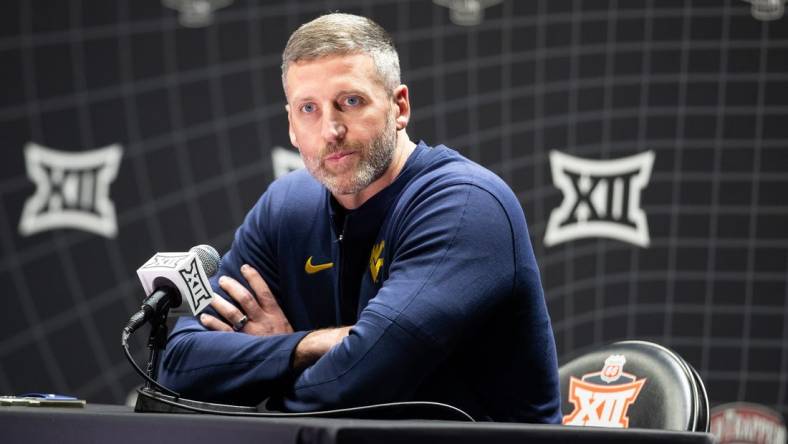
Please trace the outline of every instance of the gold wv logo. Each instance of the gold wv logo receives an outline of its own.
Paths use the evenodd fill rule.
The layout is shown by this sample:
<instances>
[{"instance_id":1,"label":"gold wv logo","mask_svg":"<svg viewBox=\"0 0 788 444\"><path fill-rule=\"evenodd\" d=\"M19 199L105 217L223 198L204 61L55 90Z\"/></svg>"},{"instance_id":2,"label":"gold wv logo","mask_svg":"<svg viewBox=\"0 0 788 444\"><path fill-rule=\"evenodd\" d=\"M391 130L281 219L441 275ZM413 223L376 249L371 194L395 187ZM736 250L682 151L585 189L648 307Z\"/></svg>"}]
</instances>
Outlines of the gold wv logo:
<instances>
[{"instance_id":1,"label":"gold wv logo","mask_svg":"<svg viewBox=\"0 0 788 444\"><path fill-rule=\"evenodd\" d=\"M384 258L380 257L385 245L385 241L381 240L378 244L374 245L372 249L369 261L370 274L374 283L378 283L379 274L384 262Z\"/></svg>"}]
</instances>

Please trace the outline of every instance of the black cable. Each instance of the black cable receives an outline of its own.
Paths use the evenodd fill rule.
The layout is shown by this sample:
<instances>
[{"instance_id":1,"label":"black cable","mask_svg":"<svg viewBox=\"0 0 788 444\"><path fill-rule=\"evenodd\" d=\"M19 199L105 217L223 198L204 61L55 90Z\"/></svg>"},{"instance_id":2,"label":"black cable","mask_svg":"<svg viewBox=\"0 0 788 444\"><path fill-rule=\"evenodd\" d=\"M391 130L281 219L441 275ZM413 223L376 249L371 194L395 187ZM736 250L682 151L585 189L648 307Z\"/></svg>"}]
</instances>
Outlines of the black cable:
<instances>
[{"instance_id":1,"label":"black cable","mask_svg":"<svg viewBox=\"0 0 788 444\"><path fill-rule=\"evenodd\" d=\"M413 401L379 404L323 411L305 412L239 412L207 409L189 405L159 397L155 397L154 399L165 404L200 413L228 416L282 418L305 417L318 417L357 413L366 413L378 410L384 410L388 408L409 407L420 407L437 408L441 410L447 410L463 418L469 422L477 422L471 416L459 408L446 404L428 401ZM148 396L143 393L144 389L137 389L140 396Z\"/></svg>"}]
</instances>

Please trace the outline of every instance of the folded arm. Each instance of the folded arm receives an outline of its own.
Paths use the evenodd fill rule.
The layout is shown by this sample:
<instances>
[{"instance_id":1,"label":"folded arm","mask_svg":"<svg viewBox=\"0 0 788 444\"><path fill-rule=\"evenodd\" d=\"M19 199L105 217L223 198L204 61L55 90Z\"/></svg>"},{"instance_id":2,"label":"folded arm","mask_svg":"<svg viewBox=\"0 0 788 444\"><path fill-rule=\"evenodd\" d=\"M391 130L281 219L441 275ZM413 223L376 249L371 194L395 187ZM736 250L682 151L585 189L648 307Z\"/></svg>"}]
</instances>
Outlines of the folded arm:
<instances>
[{"instance_id":1,"label":"folded arm","mask_svg":"<svg viewBox=\"0 0 788 444\"><path fill-rule=\"evenodd\" d=\"M216 402L251 405L258 403L267 397L281 392L283 387L294 377L289 364L293 350L307 332L298 332L290 334L261 337L241 333L209 331L193 318L184 317L179 319L171 337L160 368L159 381L167 387L179 392L185 397Z\"/></svg>"},{"instance_id":2,"label":"folded arm","mask_svg":"<svg viewBox=\"0 0 788 444\"><path fill-rule=\"evenodd\" d=\"M279 310L279 323L275 325L265 322L260 313L252 314L258 319L245 325L242 333L235 332L228 326L240 320L233 314L239 311L230 302L239 294L249 304L248 295L265 293L262 306L267 309L272 304L279 308L272 294L279 292L277 268L271 252L275 250L266 228L271 225L266 216L270 213L270 196L267 192L250 213L237 232L232 247L222 259L219 270L211 280L212 289L223 298L216 298L207 311L205 326L195 318L184 317L179 320L171 334L159 367L159 382L187 397L209 401L240 404L255 404L287 387L295 376L291 368L291 358L296 346L308 332L294 332L283 313ZM246 264L255 264L255 269L241 268ZM241 301L239 307L250 306ZM229 316L228 309L236 310Z\"/></svg>"}]
</instances>

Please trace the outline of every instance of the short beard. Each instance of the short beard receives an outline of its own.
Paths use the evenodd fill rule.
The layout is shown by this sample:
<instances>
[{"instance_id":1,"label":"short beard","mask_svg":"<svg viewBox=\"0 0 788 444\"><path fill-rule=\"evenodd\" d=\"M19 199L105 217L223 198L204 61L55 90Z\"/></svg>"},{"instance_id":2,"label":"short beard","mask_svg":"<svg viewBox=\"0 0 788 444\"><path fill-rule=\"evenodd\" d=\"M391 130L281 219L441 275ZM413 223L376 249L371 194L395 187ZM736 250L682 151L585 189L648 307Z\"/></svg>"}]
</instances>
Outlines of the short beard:
<instances>
[{"instance_id":1,"label":"short beard","mask_svg":"<svg viewBox=\"0 0 788 444\"><path fill-rule=\"evenodd\" d=\"M393 115L388 115L386 127L365 147L360 144L337 145L333 144L326 147L320 158L313 158L304 157L303 159L308 171L334 195L348 195L357 194L382 176L390 166L397 143L397 133L394 123ZM358 152L360 159L350 178L343 180L342 176L334 175L326 170L322 158L331 153L344 150L350 148Z\"/></svg>"}]
</instances>

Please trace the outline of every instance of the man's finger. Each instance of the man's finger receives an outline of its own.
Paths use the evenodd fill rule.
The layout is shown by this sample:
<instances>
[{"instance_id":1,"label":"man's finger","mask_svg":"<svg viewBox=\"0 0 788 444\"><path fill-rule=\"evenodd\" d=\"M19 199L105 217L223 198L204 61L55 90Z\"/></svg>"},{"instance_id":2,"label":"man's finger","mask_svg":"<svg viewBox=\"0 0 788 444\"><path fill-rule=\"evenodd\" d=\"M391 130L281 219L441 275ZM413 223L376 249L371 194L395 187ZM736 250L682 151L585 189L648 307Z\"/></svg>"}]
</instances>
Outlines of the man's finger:
<instances>
[{"instance_id":1,"label":"man's finger","mask_svg":"<svg viewBox=\"0 0 788 444\"><path fill-rule=\"evenodd\" d=\"M211 305L224 319L231 323L235 323L243 319L244 313L222 297L215 295L212 298ZM229 331L233 331L231 327Z\"/></svg>"},{"instance_id":2,"label":"man's finger","mask_svg":"<svg viewBox=\"0 0 788 444\"><path fill-rule=\"evenodd\" d=\"M228 325L215 317L207 314L202 314L200 317L200 321L202 325L211 330L217 331L221 331L232 332L232 328Z\"/></svg>"},{"instance_id":3,"label":"man's finger","mask_svg":"<svg viewBox=\"0 0 788 444\"><path fill-rule=\"evenodd\" d=\"M230 277L226 276L222 276L219 280L220 287L241 306L242 310L251 318L255 319L260 317L261 306L256 297L251 294L241 283ZM228 320L235 321L235 318L229 318L224 315L224 313L220 313ZM226 302L231 306L233 305L222 299L225 303ZM237 317L240 318L243 314Z\"/></svg>"},{"instance_id":4,"label":"man's finger","mask_svg":"<svg viewBox=\"0 0 788 444\"><path fill-rule=\"evenodd\" d=\"M281 310L268 285L256 269L246 264L241 267L241 272L254 291L260 306L265 311L270 312L273 310Z\"/></svg>"}]
</instances>

